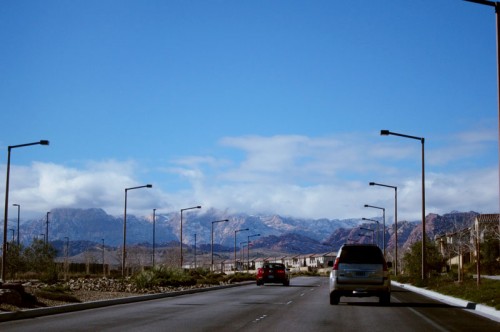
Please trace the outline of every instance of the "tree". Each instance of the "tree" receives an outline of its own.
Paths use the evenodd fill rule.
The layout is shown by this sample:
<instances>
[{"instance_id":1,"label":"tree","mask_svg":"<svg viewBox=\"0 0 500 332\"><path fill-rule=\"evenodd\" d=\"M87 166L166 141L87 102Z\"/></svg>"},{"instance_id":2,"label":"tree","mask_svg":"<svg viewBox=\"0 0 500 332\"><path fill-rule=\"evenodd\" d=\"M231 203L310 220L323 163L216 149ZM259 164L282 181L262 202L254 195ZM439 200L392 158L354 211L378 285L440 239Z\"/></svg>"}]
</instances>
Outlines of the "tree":
<instances>
[{"instance_id":1,"label":"tree","mask_svg":"<svg viewBox=\"0 0 500 332\"><path fill-rule=\"evenodd\" d=\"M499 240L494 237L487 237L481 245L480 244L481 250L480 254L481 264L481 269L483 273L490 274L496 274L500 272L500 265L498 260L500 256Z\"/></svg>"},{"instance_id":2,"label":"tree","mask_svg":"<svg viewBox=\"0 0 500 332\"><path fill-rule=\"evenodd\" d=\"M15 278L15 274L17 273L26 272L26 264L25 260L23 256L23 246L16 243L12 242L8 244L7 257L7 272L9 272L10 278L13 279Z\"/></svg>"},{"instance_id":3,"label":"tree","mask_svg":"<svg viewBox=\"0 0 500 332\"><path fill-rule=\"evenodd\" d=\"M422 243L423 242L419 241L412 244L407 252L405 253L403 258L405 269L404 273L412 278L418 279L421 275L422 261ZM430 274L433 271L440 273L445 264L445 261L434 242L427 239L426 242L426 256L427 270Z\"/></svg>"},{"instance_id":4,"label":"tree","mask_svg":"<svg viewBox=\"0 0 500 332\"><path fill-rule=\"evenodd\" d=\"M26 248L23 255L29 270L38 273L46 273L51 271L54 267L54 259L56 256L56 249L50 244L46 244L45 241L38 239L34 239L30 246Z\"/></svg>"}]
</instances>

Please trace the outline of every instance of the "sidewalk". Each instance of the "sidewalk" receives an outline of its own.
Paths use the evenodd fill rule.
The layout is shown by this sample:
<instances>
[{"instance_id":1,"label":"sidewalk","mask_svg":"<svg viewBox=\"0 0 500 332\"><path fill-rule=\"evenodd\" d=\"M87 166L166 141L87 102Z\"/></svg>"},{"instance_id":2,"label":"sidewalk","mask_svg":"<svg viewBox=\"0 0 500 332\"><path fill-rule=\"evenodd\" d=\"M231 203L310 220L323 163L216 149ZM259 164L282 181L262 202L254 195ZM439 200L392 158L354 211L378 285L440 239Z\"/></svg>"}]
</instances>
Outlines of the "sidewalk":
<instances>
[{"instance_id":1,"label":"sidewalk","mask_svg":"<svg viewBox=\"0 0 500 332\"><path fill-rule=\"evenodd\" d=\"M403 284L395 281L391 281L391 284L397 286L439 301L451 305L461 307L465 310L467 310L477 314L495 321L500 322L500 311L499 311L492 307L467 301L438 293L433 291L417 287L407 284Z\"/></svg>"}]
</instances>

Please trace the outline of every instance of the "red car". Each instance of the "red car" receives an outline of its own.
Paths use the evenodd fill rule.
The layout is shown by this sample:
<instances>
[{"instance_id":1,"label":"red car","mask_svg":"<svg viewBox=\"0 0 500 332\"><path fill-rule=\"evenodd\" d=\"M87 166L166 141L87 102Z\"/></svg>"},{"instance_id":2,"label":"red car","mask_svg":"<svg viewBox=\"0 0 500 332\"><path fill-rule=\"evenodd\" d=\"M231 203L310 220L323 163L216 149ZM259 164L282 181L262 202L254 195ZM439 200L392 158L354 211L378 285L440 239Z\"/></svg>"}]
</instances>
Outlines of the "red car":
<instances>
[{"instance_id":1,"label":"red car","mask_svg":"<svg viewBox=\"0 0 500 332\"><path fill-rule=\"evenodd\" d=\"M289 271L284 264L278 263L265 263L262 268L258 268L257 272L257 276L256 283L259 286L265 283L280 283L286 286L290 286L290 278Z\"/></svg>"}]
</instances>

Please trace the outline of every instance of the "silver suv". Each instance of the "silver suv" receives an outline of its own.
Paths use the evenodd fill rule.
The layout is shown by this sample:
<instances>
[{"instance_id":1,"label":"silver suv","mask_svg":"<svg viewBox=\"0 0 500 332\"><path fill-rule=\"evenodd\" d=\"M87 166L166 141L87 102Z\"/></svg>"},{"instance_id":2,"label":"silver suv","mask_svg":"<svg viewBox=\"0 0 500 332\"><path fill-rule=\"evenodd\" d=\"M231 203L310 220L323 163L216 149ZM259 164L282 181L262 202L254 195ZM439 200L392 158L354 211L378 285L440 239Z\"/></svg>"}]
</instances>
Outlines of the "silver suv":
<instances>
[{"instance_id":1,"label":"silver suv","mask_svg":"<svg viewBox=\"0 0 500 332\"><path fill-rule=\"evenodd\" d=\"M378 296L380 304L389 304L391 291L390 276L388 269L391 267L391 263L386 263L382 252L379 247L372 245L364 245L346 244L341 247L333 264L329 282L330 300L330 304L335 305L339 303L341 296L352 297L361 297Z\"/></svg>"}]
</instances>

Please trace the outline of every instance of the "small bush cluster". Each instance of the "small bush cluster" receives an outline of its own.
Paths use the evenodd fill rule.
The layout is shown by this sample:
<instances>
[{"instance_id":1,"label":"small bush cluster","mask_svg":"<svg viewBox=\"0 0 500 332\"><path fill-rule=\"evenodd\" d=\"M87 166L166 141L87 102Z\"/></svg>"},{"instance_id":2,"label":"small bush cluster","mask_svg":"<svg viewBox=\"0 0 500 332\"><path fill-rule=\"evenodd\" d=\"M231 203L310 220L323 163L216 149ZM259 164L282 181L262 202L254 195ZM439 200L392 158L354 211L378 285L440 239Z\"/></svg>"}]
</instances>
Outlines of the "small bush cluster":
<instances>
[{"instance_id":1,"label":"small bush cluster","mask_svg":"<svg viewBox=\"0 0 500 332\"><path fill-rule=\"evenodd\" d=\"M154 269L139 272L131 279L136 285L139 288L143 289L152 288L156 286L163 287L167 287L169 286L174 287L187 286L191 286L196 284L196 279L187 273L183 270L179 268L173 268L167 267L157 266L153 268Z\"/></svg>"}]
</instances>

